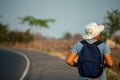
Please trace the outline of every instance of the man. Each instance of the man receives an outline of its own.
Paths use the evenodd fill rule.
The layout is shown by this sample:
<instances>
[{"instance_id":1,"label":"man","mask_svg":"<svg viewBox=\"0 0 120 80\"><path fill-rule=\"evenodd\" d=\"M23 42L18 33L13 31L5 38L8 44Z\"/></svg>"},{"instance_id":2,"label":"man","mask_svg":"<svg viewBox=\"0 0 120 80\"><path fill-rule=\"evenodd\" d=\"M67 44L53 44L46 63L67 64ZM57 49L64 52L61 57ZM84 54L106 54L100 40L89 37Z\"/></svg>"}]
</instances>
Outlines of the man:
<instances>
[{"instance_id":1,"label":"man","mask_svg":"<svg viewBox=\"0 0 120 80\"><path fill-rule=\"evenodd\" d=\"M86 33L86 34L84 37L83 35L83 39L89 43L90 44L91 44L99 40L100 38L100 34L104 29L104 25L100 25L98 26L94 21L93 23L89 23L86 27L85 29ZM77 63L74 61L77 56L79 59L78 54L81 50L83 46L84 45L80 42L79 42L77 43L73 46L72 51L68 56L66 59L66 63L71 66L76 67L77 67ZM113 65L113 61L110 53L111 53L110 49L109 48L106 44L107 43L100 43L102 44L98 45L98 47L100 51L103 56L104 60L104 64L107 66L112 67ZM106 80L106 74L104 70L102 74L100 77L96 78L86 77L84 77L80 75L79 80Z\"/></svg>"}]
</instances>

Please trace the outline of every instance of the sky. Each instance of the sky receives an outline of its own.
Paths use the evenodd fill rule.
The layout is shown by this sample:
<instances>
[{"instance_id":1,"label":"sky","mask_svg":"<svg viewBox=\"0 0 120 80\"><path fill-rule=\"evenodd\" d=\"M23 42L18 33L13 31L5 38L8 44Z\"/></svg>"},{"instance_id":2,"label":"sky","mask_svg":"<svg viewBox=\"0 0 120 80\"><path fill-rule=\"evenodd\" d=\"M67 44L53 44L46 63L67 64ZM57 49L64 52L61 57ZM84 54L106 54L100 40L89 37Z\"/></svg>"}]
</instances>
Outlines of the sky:
<instances>
[{"instance_id":1,"label":"sky","mask_svg":"<svg viewBox=\"0 0 120 80\"><path fill-rule=\"evenodd\" d=\"M119 9L120 11L120 0L0 0L0 16L3 16L0 18L0 22L7 24L9 24L10 31L11 30L15 30L26 31L29 27L31 30L31 32L38 32L44 36L49 37L55 38L59 38L63 37L64 33L69 32L73 35L76 34L84 34L84 28L87 24L92 22L96 22L98 25L103 23L107 14L107 11L111 11L113 9ZM19 23L22 22L17 18L20 17L24 17L27 16L32 16L38 19L55 19L55 22L53 23L49 23L49 28L35 28L35 26L31 26L26 23L27 24L23 24ZM31 28L32 27L34 28Z\"/></svg>"}]
</instances>

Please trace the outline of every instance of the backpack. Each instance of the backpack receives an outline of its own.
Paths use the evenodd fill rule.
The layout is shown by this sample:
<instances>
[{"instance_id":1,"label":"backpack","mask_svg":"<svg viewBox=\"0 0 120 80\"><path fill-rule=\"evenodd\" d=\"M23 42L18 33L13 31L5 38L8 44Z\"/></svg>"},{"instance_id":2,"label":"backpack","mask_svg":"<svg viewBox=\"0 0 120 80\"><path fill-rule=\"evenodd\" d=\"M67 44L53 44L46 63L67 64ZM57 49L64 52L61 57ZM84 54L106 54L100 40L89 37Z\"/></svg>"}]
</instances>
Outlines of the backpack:
<instances>
[{"instance_id":1,"label":"backpack","mask_svg":"<svg viewBox=\"0 0 120 80\"><path fill-rule=\"evenodd\" d=\"M87 41L83 40L80 42L84 45L83 46L81 50L78 54L78 70L79 74L83 77L96 78L100 77L102 74L104 66L103 65L104 59L103 61L101 57L103 57L103 56L100 51L98 47L99 44L104 43L100 40L99 40L92 44L89 44Z\"/></svg>"}]
</instances>

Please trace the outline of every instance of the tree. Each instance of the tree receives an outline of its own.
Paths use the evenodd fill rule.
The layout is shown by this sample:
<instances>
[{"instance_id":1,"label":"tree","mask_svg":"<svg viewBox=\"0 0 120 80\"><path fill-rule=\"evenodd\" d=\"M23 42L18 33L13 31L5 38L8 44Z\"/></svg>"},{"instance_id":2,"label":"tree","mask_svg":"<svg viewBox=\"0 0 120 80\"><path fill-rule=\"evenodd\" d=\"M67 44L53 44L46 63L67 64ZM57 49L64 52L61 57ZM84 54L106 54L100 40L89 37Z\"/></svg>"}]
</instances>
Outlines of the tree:
<instances>
[{"instance_id":1,"label":"tree","mask_svg":"<svg viewBox=\"0 0 120 80\"><path fill-rule=\"evenodd\" d=\"M105 24L106 22L106 29L108 33L107 34L110 39L114 34L115 36L116 32L120 30L120 12L117 8L116 10L108 11L107 14Z\"/></svg>"},{"instance_id":2,"label":"tree","mask_svg":"<svg viewBox=\"0 0 120 80\"><path fill-rule=\"evenodd\" d=\"M34 26L40 27L43 28L49 28L48 23L49 22L55 22L55 20L53 19L37 19L32 16L26 16L23 18L19 17L18 19L20 19L22 24L25 24L23 23L28 22L29 25Z\"/></svg>"},{"instance_id":3,"label":"tree","mask_svg":"<svg viewBox=\"0 0 120 80\"><path fill-rule=\"evenodd\" d=\"M71 39L72 36L71 33L67 32L65 33L64 34L63 38L68 40Z\"/></svg>"},{"instance_id":4,"label":"tree","mask_svg":"<svg viewBox=\"0 0 120 80\"><path fill-rule=\"evenodd\" d=\"M120 11L118 9L112 10L111 11L107 11L107 14L105 18L105 26L106 28L105 28L105 31L102 33L102 36L104 40L107 40L107 37L108 39L112 39L115 43L117 45L119 42L118 42L119 39L117 39L118 37L114 37L118 31L120 31ZM114 38L113 37L114 37Z\"/></svg>"}]
</instances>

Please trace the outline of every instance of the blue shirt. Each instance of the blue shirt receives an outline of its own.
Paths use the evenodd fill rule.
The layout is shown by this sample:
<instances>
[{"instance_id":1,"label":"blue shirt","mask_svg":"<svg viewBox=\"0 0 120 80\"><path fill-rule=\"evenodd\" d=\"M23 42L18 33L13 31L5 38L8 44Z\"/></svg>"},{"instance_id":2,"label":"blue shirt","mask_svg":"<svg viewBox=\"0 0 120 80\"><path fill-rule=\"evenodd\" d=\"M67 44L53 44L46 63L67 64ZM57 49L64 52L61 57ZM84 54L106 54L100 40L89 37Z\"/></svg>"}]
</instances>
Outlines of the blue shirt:
<instances>
[{"instance_id":1,"label":"blue shirt","mask_svg":"<svg viewBox=\"0 0 120 80\"><path fill-rule=\"evenodd\" d=\"M106 54L107 53L111 53L110 49L109 48L106 43L100 43L102 44L98 45L98 47L100 50L102 55ZM106 74L104 70L103 73L100 77L95 79L87 78L80 76L79 75L79 79L77 80L106 80ZM73 46L72 51L73 52L77 54L79 53L77 52L81 52L80 51L83 46L82 43L79 42L77 43ZM88 39L90 40L86 40L87 42L91 44L97 41L98 40L92 39ZM103 57L102 56L102 58L103 58Z\"/></svg>"}]
</instances>

